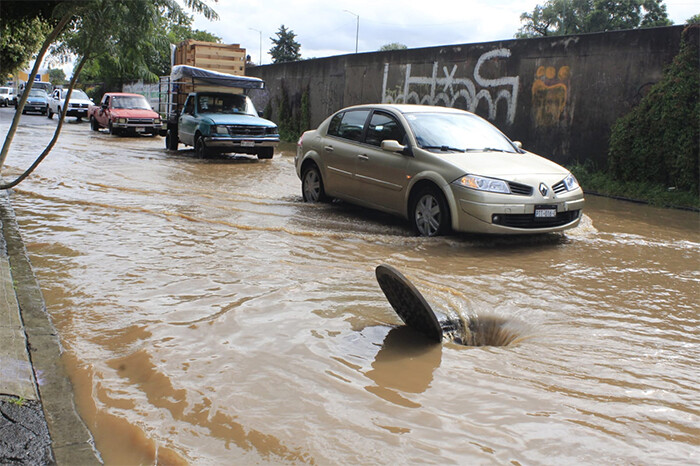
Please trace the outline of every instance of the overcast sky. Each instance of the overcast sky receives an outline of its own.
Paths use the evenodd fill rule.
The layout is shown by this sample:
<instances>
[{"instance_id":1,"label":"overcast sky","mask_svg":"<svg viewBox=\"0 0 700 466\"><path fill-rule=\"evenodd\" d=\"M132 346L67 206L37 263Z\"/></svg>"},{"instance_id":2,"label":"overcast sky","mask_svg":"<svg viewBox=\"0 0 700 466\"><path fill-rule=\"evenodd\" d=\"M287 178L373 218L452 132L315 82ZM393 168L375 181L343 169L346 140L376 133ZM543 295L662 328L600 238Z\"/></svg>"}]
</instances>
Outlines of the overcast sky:
<instances>
[{"instance_id":1,"label":"overcast sky","mask_svg":"<svg viewBox=\"0 0 700 466\"><path fill-rule=\"evenodd\" d=\"M413 48L511 39L521 26L520 15L526 11L532 11L537 4L544 4L546 0L445 0L433 3L425 0L355 0L351 2L320 0L252 0L245 2L234 0L220 0L216 3L210 0L210 4L220 16L220 20L211 22L196 14L194 28L208 31L220 37L227 44L240 44L256 63L260 63L260 48L262 48L262 64L272 63L269 51L272 45L271 39L283 24L297 35L296 39L301 45L302 58L317 58L355 52L357 23L359 15L358 52L374 52L385 44L397 42ZM681 24L700 11L698 1L678 0L665 0L670 19L676 24Z\"/></svg>"}]
</instances>

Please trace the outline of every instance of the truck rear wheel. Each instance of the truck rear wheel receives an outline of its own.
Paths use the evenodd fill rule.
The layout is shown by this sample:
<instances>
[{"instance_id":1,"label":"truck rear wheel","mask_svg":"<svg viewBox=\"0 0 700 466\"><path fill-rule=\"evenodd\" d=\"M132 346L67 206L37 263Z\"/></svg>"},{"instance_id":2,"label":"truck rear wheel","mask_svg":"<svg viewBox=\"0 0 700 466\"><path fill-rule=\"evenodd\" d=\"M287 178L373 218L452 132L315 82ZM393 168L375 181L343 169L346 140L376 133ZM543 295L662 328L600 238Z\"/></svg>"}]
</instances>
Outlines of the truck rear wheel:
<instances>
[{"instance_id":1,"label":"truck rear wheel","mask_svg":"<svg viewBox=\"0 0 700 466\"><path fill-rule=\"evenodd\" d=\"M177 132L170 129L168 129L165 138L165 145L167 150L177 151L179 144Z\"/></svg>"},{"instance_id":2,"label":"truck rear wheel","mask_svg":"<svg viewBox=\"0 0 700 466\"><path fill-rule=\"evenodd\" d=\"M92 115L90 118L90 125L92 130L95 131L99 131L99 126L96 120Z\"/></svg>"}]
</instances>

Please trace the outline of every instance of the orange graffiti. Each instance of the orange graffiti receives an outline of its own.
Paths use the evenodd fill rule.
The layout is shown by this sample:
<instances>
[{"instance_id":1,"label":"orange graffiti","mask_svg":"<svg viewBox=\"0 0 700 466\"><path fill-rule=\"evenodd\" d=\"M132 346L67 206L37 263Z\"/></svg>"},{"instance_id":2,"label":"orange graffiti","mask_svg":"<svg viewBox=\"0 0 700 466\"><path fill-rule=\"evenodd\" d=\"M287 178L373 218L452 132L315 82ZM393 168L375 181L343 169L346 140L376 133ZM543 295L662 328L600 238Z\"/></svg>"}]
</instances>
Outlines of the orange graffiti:
<instances>
[{"instance_id":1,"label":"orange graffiti","mask_svg":"<svg viewBox=\"0 0 700 466\"><path fill-rule=\"evenodd\" d=\"M535 75L535 79L532 86L532 105L536 126L552 126L557 125L565 114L569 93L569 83L571 75L571 71L569 66L561 66L558 71L555 67L549 66L539 66L536 71Z\"/></svg>"}]
</instances>

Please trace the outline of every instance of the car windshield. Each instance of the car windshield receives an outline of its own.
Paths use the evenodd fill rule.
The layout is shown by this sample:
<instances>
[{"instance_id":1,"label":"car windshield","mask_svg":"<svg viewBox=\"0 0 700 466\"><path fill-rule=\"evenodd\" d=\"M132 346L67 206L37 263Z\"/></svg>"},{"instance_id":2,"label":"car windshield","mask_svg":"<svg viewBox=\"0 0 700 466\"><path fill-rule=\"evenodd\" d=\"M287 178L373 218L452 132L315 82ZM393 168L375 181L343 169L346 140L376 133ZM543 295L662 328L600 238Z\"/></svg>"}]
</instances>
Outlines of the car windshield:
<instances>
[{"instance_id":1,"label":"car windshield","mask_svg":"<svg viewBox=\"0 0 700 466\"><path fill-rule=\"evenodd\" d=\"M141 96L112 96L112 108L131 109L142 109L151 110L151 107L145 97Z\"/></svg>"},{"instance_id":2,"label":"car windshield","mask_svg":"<svg viewBox=\"0 0 700 466\"><path fill-rule=\"evenodd\" d=\"M497 129L492 125L478 116L467 113L424 113L407 113L406 117L420 147L432 151L453 151L462 152L482 150L488 151L517 153L517 151L509 140Z\"/></svg>"},{"instance_id":3,"label":"car windshield","mask_svg":"<svg viewBox=\"0 0 700 466\"><path fill-rule=\"evenodd\" d=\"M30 90L29 95L31 97L47 97L47 95L45 91L44 90L36 89L37 90L34 89Z\"/></svg>"},{"instance_id":4,"label":"car windshield","mask_svg":"<svg viewBox=\"0 0 700 466\"><path fill-rule=\"evenodd\" d=\"M10 93L10 89L8 88L0 88L0 93L3 94L8 94Z\"/></svg>"},{"instance_id":5,"label":"car windshield","mask_svg":"<svg viewBox=\"0 0 700 466\"><path fill-rule=\"evenodd\" d=\"M249 98L240 94L204 94L199 96L198 107L200 112L207 113L240 114L256 115L255 109Z\"/></svg>"},{"instance_id":6,"label":"car windshield","mask_svg":"<svg viewBox=\"0 0 700 466\"><path fill-rule=\"evenodd\" d=\"M74 99L78 99L89 100L89 98L85 92L79 89L74 89L72 92L71 96L71 100ZM67 90L63 93L63 97L65 98L66 93L67 95Z\"/></svg>"}]
</instances>

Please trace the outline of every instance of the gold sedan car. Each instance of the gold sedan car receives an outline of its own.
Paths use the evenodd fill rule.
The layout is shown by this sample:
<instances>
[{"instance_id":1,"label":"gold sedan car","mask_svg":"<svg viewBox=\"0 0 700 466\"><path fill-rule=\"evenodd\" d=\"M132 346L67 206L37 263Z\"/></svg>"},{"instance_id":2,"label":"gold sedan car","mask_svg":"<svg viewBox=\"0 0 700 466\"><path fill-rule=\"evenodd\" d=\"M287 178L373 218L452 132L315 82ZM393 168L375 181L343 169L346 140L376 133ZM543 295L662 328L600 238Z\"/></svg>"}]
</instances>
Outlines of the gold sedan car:
<instances>
[{"instance_id":1,"label":"gold sedan car","mask_svg":"<svg viewBox=\"0 0 700 466\"><path fill-rule=\"evenodd\" d=\"M298 141L295 161L296 171L302 183L303 199L308 202L320 202L334 198L408 218L417 234L424 236L444 235L451 231L504 234L526 234L562 231L577 226L581 218L584 201L583 192L574 176L563 167L542 157L522 150L520 143L511 141L495 127L480 117L462 110L434 106L377 104L355 106L343 109L330 116L315 130L305 132Z\"/></svg>"}]
</instances>

